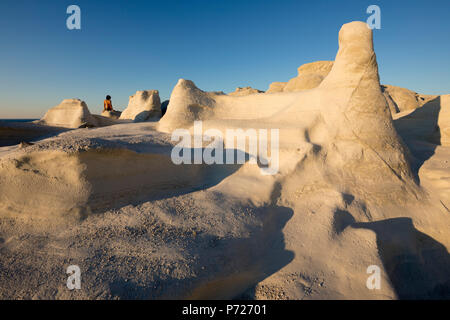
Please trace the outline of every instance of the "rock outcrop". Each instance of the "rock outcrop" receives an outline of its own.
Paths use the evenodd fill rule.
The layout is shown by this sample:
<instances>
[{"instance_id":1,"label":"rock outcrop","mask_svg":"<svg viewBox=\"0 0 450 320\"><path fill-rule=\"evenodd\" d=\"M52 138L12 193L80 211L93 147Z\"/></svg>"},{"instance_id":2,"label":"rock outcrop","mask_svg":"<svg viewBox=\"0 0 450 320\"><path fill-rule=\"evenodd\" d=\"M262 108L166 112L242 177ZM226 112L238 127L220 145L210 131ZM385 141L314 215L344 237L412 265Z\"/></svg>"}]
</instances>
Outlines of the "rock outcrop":
<instances>
[{"instance_id":1,"label":"rock outcrop","mask_svg":"<svg viewBox=\"0 0 450 320\"><path fill-rule=\"evenodd\" d=\"M193 81L183 79L179 79L178 83L173 90L169 102L165 116L160 120L159 125L160 130L165 131L169 131L191 125L195 120L204 119L214 112L211 108L216 104L214 98L219 95L212 92L205 92L196 87Z\"/></svg>"},{"instance_id":2,"label":"rock outcrop","mask_svg":"<svg viewBox=\"0 0 450 320\"><path fill-rule=\"evenodd\" d=\"M308 63L303 65L298 68L298 76L286 82L275 82L271 83L266 93L283 92L292 92L310 89L317 87L324 80L331 70L334 61L318 61L316 62ZM382 92L388 104L391 114L402 112L419 108L437 97L436 95L426 95L417 93L407 89L396 86L386 85L381 85Z\"/></svg>"},{"instance_id":3,"label":"rock outcrop","mask_svg":"<svg viewBox=\"0 0 450 320\"><path fill-rule=\"evenodd\" d=\"M328 156L335 152L336 157L334 163L343 166L335 172L340 172L342 180L351 177L359 189L370 190L374 193L380 192L381 188L394 190L402 188L403 183L410 184L414 181L408 159L408 151L394 128L389 108L380 86L377 62L373 47L372 30L368 28L366 23L360 22L354 22L343 25L339 33L339 49L333 66L330 72L318 88L321 92L321 112L330 136L328 140Z\"/></svg>"},{"instance_id":4,"label":"rock outcrop","mask_svg":"<svg viewBox=\"0 0 450 320\"><path fill-rule=\"evenodd\" d=\"M405 137L412 140L424 141L439 145L450 146L450 95L441 95L427 102L423 106L394 114L395 125L398 131Z\"/></svg>"},{"instance_id":5,"label":"rock outcrop","mask_svg":"<svg viewBox=\"0 0 450 320\"><path fill-rule=\"evenodd\" d=\"M332 68L334 63L334 61L317 61L315 62L307 63L300 66L297 71L298 71L298 77L300 77L311 74L315 74L323 77L324 78L328 75Z\"/></svg>"},{"instance_id":6,"label":"rock outcrop","mask_svg":"<svg viewBox=\"0 0 450 320\"><path fill-rule=\"evenodd\" d=\"M146 90L142 91L137 91L134 95L130 96L128 105L126 109L121 113L120 119L132 120L136 122L140 122L145 121L152 119L158 119L162 117L161 108L161 104L158 90Z\"/></svg>"},{"instance_id":7,"label":"rock outcrop","mask_svg":"<svg viewBox=\"0 0 450 320\"><path fill-rule=\"evenodd\" d=\"M276 95L257 94L253 94L241 96L235 96L225 95L220 92L206 92L198 88L192 80L180 79L172 92L165 116L159 122L158 126L159 130L166 132L181 128L190 128L195 120L228 119L258 119L268 117L285 107L287 101L291 102L295 100L296 96L287 96L280 101Z\"/></svg>"},{"instance_id":8,"label":"rock outcrop","mask_svg":"<svg viewBox=\"0 0 450 320\"><path fill-rule=\"evenodd\" d=\"M333 65L333 61L319 61L315 62L309 63L303 65L298 68L298 76L292 79L287 82L275 82L270 85L267 93L280 92L292 92L306 90L314 88L318 86L329 73Z\"/></svg>"},{"instance_id":9,"label":"rock outcrop","mask_svg":"<svg viewBox=\"0 0 450 320\"><path fill-rule=\"evenodd\" d=\"M230 96L243 96L247 95L260 93L264 93L264 91L263 91L249 87L249 86L245 87L239 87L233 92L229 93Z\"/></svg>"},{"instance_id":10,"label":"rock outcrop","mask_svg":"<svg viewBox=\"0 0 450 320\"><path fill-rule=\"evenodd\" d=\"M339 181L352 181L360 189L353 192L377 194L382 193L392 194L396 190L404 189L404 182L413 189L415 185L408 158L409 152L394 128L390 110L380 85L376 57L373 49L372 32L364 22L353 22L343 26L339 34L339 50L334 63L321 62L313 69L314 64L299 69L302 76L312 70L320 70L324 76L332 65L331 70L319 86L310 90L238 97L228 96L221 96L198 89L192 81L180 80L173 91L166 116L160 121L159 130L170 131L177 128L190 128L195 120L212 121L216 128L225 122L229 127L234 119L239 119L238 127L245 126L245 120L251 120L246 124L251 127L260 122L265 126L280 128L280 135L286 143L292 140L291 148L296 143L294 138L305 128L307 141L321 146L322 150L328 154L324 158L328 163L325 170L332 172L324 174L333 178L333 184L339 185Z\"/></svg>"},{"instance_id":11,"label":"rock outcrop","mask_svg":"<svg viewBox=\"0 0 450 320\"><path fill-rule=\"evenodd\" d=\"M315 62L309 63L303 65L298 68L298 76L288 81L286 85L283 89L284 92L289 92L305 90L311 89L317 87L329 73L333 65L333 61L319 61Z\"/></svg>"},{"instance_id":12,"label":"rock outcrop","mask_svg":"<svg viewBox=\"0 0 450 320\"><path fill-rule=\"evenodd\" d=\"M101 113L101 116L112 119L119 119L121 115L121 112L119 111L108 111L106 110Z\"/></svg>"},{"instance_id":13,"label":"rock outcrop","mask_svg":"<svg viewBox=\"0 0 450 320\"><path fill-rule=\"evenodd\" d=\"M38 122L46 125L61 127L70 128L93 127L98 126L98 122L91 114L85 102L78 99L65 99L58 105L48 110L44 117Z\"/></svg>"},{"instance_id":14,"label":"rock outcrop","mask_svg":"<svg viewBox=\"0 0 450 320\"><path fill-rule=\"evenodd\" d=\"M394 104L392 109L397 111L394 113L410 110L416 109L422 106L437 97L436 95L425 95L419 94L408 89L395 86L387 85L382 85L382 90L385 95L388 102Z\"/></svg>"},{"instance_id":15,"label":"rock outcrop","mask_svg":"<svg viewBox=\"0 0 450 320\"><path fill-rule=\"evenodd\" d=\"M284 87L286 86L287 82L274 82L269 85L269 89L265 92L267 93L282 92L283 92Z\"/></svg>"}]
</instances>

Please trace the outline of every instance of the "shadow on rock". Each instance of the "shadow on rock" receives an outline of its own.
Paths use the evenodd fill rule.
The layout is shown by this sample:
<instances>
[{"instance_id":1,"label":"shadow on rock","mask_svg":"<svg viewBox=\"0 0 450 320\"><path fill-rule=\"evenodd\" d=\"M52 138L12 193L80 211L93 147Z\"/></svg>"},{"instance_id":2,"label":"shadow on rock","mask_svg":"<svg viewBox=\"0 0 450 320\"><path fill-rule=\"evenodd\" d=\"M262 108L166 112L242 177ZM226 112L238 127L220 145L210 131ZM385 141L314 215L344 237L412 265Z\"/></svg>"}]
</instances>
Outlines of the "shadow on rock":
<instances>
[{"instance_id":1,"label":"shadow on rock","mask_svg":"<svg viewBox=\"0 0 450 320\"><path fill-rule=\"evenodd\" d=\"M127 149L95 150L82 153L79 156L81 163L85 164L86 169L84 176L90 187L90 195L86 205L87 211L98 212L130 204L137 205L144 202L158 200L206 189L218 184L223 180L237 171L243 164L238 163L232 164L226 164L225 154L227 150L223 152L224 157L223 164L199 164L187 163L175 164L170 154L171 148L167 148L157 153L139 153ZM249 155L237 149L234 153L236 157L241 157L245 161L249 161ZM192 155L198 151L203 155L204 149L186 149Z\"/></svg>"},{"instance_id":2,"label":"shadow on rock","mask_svg":"<svg viewBox=\"0 0 450 320\"><path fill-rule=\"evenodd\" d=\"M395 218L372 222L356 222L349 212L338 210L335 214L335 232L341 231L347 226L354 228L362 228L371 230L375 232L379 254L392 285L399 299L450 299L450 256L445 246L415 228L410 218Z\"/></svg>"},{"instance_id":3,"label":"shadow on rock","mask_svg":"<svg viewBox=\"0 0 450 320\"><path fill-rule=\"evenodd\" d=\"M395 128L399 134L403 139L410 150L414 157L413 165L413 169L418 180L418 172L423 163L431 157L435 152L436 147L441 144L441 138L440 129L438 125L438 120L441 109L441 98L437 97L405 116L394 121Z\"/></svg>"}]
</instances>

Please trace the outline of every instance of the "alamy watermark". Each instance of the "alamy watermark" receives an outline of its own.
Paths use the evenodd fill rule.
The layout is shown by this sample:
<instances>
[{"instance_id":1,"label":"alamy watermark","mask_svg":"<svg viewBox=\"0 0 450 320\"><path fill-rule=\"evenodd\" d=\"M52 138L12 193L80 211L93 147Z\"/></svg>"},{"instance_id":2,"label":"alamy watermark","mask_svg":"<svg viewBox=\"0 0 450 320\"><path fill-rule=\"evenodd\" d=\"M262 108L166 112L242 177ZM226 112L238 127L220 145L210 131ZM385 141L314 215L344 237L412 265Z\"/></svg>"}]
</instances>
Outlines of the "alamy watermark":
<instances>
[{"instance_id":1,"label":"alamy watermark","mask_svg":"<svg viewBox=\"0 0 450 320\"><path fill-rule=\"evenodd\" d=\"M77 5L71 5L67 7L66 13L71 15L67 17L66 24L66 25L69 30L80 30L81 28L81 10L79 6Z\"/></svg>"},{"instance_id":2,"label":"alamy watermark","mask_svg":"<svg viewBox=\"0 0 450 320\"><path fill-rule=\"evenodd\" d=\"M69 30L81 30L81 8L77 5L71 5L67 7L66 13L71 15L66 19L66 25ZM366 13L371 15L367 18L366 22L371 29L381 29L381 8L377 5L371 5L366 8Z\"/></svg>"},{"instance_id":3,"label":"alamy watermark","mask_svg":"<svg viewBox=\"0 0 450 320\"><path fill-rule=\"evenodd\" d=\"M367 14L371 14L368 18L366 22L370 29L381 29L381 10L379 6L377 5L369 5L371 6L367 7L366 12Z\"/></svg>"},{"instance_id":4,"label":"alamy watermark","mask_svg":"<svg viewBox=\"0 0 450 320\"><path fill-rule=\"evenodd\" d=\"M245 164L247 157L250 164L259 164L262 175L273 175L277 173L279 168L279 129L226 129L225 133L217 129L210 129L203 131L203 126L202 121L195 121L193 128L193 136L188 129L177 129L172 132L171 140L178 142L172 150L171 155L172 162L177 165L182 164ZM204 148L204 142L208 143ZM269 152L269 143L270 145L270 155Z\"/></svg>"},{"instance_id":5,"label":"alamy watermark","mask_svg":"<svg viewBox=\"0 0 450 320\"><path fill-rule=\"evenodd\" d=\"M67 268L66 273L70 275L67 279L67 283L66 284L68 289L71 290L77 289L77 290L81 289L81 271L79 266L75 265L71 265Z\"/></svg>"},{"instance_id":6,"label":"alamy watermark","mask_svg":"<svg viewBox=\"0 0 450 320\"><path fill-rule=\"evenodd\" d=\"M371 274L367 279L366 283L366 287L370 290L380 290L381 288L381 270L379 266L375 265L371 265L366 269L367 274Z\"/></svg>"}]
</instances>

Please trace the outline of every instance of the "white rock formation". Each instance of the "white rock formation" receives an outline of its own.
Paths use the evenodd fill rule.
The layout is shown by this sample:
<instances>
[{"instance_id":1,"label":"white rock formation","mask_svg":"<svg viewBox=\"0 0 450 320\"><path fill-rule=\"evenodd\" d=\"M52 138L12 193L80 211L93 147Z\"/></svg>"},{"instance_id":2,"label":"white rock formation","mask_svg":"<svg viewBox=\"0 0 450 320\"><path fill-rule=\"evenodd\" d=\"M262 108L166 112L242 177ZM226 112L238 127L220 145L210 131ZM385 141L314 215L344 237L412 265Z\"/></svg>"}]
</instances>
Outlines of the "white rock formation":
<instances>
[{"instance_id":1,"label":"white rock formation","mask_svg":"<svg viewBox=\"0 0 450 320\"><path fill-rule=\"evenodd\" d=\"M228 95L233 96L242 96L259 93L264 93L264 91L263 91L249 87L249 86L245 87L237 87L235 91L228 94Z\"/></svg>"},{"instance_id":2,"label":"white rock formation","mask_svg":"<svg viewBox=\"0 0 450 320\"><path fill-rule=\"evenodd\" d=\"M158 90L145 90L143 91L137 91L134 95L130 96L128 105L126 109L121 113L120 119L132 120L136 122L146 121L152 119L158 119L162 117L161 108L161 104Z\"/></svg>"},{"instance_id":3,"label":"white rock formation","mask_svg":"<svg viewBox=\"0 0 450 320\"><path fill-rule=\"evenodd\" d=\"M449 194L450 186L429 195L417 185L408 161L408 151L394 129L388 105L380 86L371 30L362 22L353 22L343 26L339 34L339 50L331 71L318 87L309 90L233 96L201 91L192 81L180 79L172 92L167 112L159 123L127 124L93 130L74 130L21 149L0 150L0 224L3 228L0 241L0 297L71 299L81 298L228 299L239 296L248 288L252 288L252 298L331 299L448 298L450 261L449 210L446 202L433 196ZM192 129L195 120L203 120L203 129L279 129L279 171L270 176L262 175L258 164L174 164L172 154L176 143L167 132L180 128ZM56 275L74 256L89 272L85 274L83 290L67 290ZM430 109L441 138L448 127L448 96L442 96L431 110L430 103L414 110L411 115ZM372 264L381 268L381 290L368 290L366 270ZM443 186L442 171L449 154L444 152L435 165L434 178ZM232 148L251 153L247 146ZM406 273L412 266L415 274Z\"/></svg>"},{"instance_id":4,"label":"white rock formation","mask_svg":"<svg viewBox=\"0 0 450 320\"><path fill-rule=\"evenodd\" d=\"M352 22L343 26L339 33L339 50L331 71L318 88L322 93L321 98L322 115L329 133L329 152L335 153L341 160L334 162L343 164L341 170L342 178L351 175L365 191L381 192L382 187L386 190L401 189L404 182L411 183L413 179L407 158L408 153L396 132L393 125L389 108L380 87L376 56L373 49L372 30L368 28L366 24L361 22Z\"/></svg>"},{"instance_id":5,"label":"white rock formation","mask_svg":"<svg viewBox=\"0 0 450 320\"><path fill-rule=\"evenodd\" d=\"M242 96L232 96L214 92L206 92L196 87L193 81L180 79L172 92L166 114L159 122L158 129L167 133L178 128L190 128L195 120L220 119L251 119L268 117L284 107L287 101L291 102L296 100L296 96L290 95L283 96L280 102L280 97L276 94L267 95L265 94L254 94Z\"/></svg>"},{"instance_id":6,"label":"white rock formation","mask_svg":"<svg viewBox=\"0 0 450 320\"><path fill-rule=\"evenodd\" d=\"M333 65L333 61L319 61L315 62L309 63L303 65L298 68L298 76L288 81L286 85L283 89L284 92L289 92L305 90L311 89L317 87L329 73Z\"/></svg>"},{"instance_id":7,"label":"white rock formation","mask_svg":"<svg viewBox=\"0 0 450 320\"><path fill-rule=\"evenodd\" d=\"M271 83L266 93L283 92L292 92L310 89L317 87L325 78L329 73L333 65L333 61L318 61L316 62L308 63L303 65L298 68L298 76L286 82L275 82ZM404 88L388 85L382 85L382 90L392 115L401 112L418 108L437 97L436 95L423 95Z\"/></svg>"},{"instance_id":8,"label":"white rock formation","mask_svg":"<svg viewBox=\"0 0 450 320\"><path fill-rule=\"evenodd\" d=\"M284 87L286 86L287 82L274 82L269 85L269 89L265 92L267 93L282 92L283 92Z\"/></svg>"},{"instance_id":9,"label":"white rock formation","mask_svg":"<svg viewBox=\"0 0 450 320\"><path fill-rule=\"evenodd\" d=\"M300 66L297 71L298 71L298 77L301 77L310 74L315 74L323 77L324 78L328 75L332 68L334 63L334 61L317 61L315 62L307 63Z\"/></svg>"},{"instance_id":10,"label":"white rock formation","mask_svg":"<svg viewBox=\"0 0 450 320\"><path fill-rule=\"evenodd\" d=\"M169 132L175 128L190 128L194 120L210 121L212 126L219 126L218 119L227 120L225 125L230 126L232 119L241 119L238 127L244 126L243 119L254 119L247 126L254 126L263 121L281 129L280 135L286 143L292 140L302 130L306 130L308 138L328 152L327 160L330 164L326 168L331 168L336 179L333 183L350 180L357 181L356 185L364 190L373 194L384 193L388 199L394 190L405 189L405 182L412 191L415 187L414 180L408 161L408 152L394 129L390 111L380 87L377 64L372 41L372 31L363 22L354 22L343 26L339 34L339 50L330 72L320 85L313 90L255 95L241 97L221 96L205 92L195 87L192 81L180 80L172 94L169 107L165 116L160 122L160 130ZM325 63L328 68L332 63ZM322 69L326 73L327 67Z\"/></svg>"},{"instance_id":11,"label":"white rock formation","mask_svg":"<svg viewBox=\"0 0 450 320\"><path fill-rule=\"evenodd\" d=\"M267 93L278 92L292 92L306 90L314 88L318 86L329 73L333 65L333 61L319 61L315 62L309 63L303 65L298 68L298 76L292 79L287 82L275 82L270 85Z\"/></svg>"},{"instance_id":12,"label":"white rock formation","mask_svg":"<svg viewBox=\"0 0 450 320\"><path fill-rule=\"evenodd\" d=\"M401 112L418 108L437 97L436 95L422 95L407 89L395 86L389 85L382 85L382 89L389 103L390 103L389 98L395 104L393 108L397 110L397 112Z\"/></svg>"},{"instance_id":13,"label":"white rock formation","mask_svg":"<svg viewBox=\"0 0 450 320\"><path fill-rule=\"evenodd\" d=\"M225 125L230 126L232 119L240 119L238 127L244 126L243 119L253 119L247 125L251 127L262 121L282 129L280 133L284 141L295 141L295 137L302 128L306 128L308 137L328 152L329 168L333 168L333 175L342 175L334 183L339 184L339 181L358 180L356 184L372 194L385 193L389 196L393 191L403 189L405 181L414 190L414 182L407 158L408 154L393 126L390 110L380 87L377 64L372 41L372 31L363 22L354 22L343 26L339 34L339 50L334 64L327 62L316 64L310 64L299 70L319 70L325 74L332 65L331 71L315 90L254 95L240 97L220 96L202 91L196 87L192 81L180 80L173 91L167 113L160 123L159 130L168 131L178 128L189 128L195 120L211 121L216 127L220 125L218 120L227 120Z\"/></svg>"},{"instance_id":14,"label":"white rock formation","mask_svg":"<svg viewBox=\"0 0 450 320\"><path fill-rule=\"evenodd\" d=\"M98 122L91 114L85 102L78 99L64 99L59 105L49 109L42 119L40 121L41 124L46 124L46 125L70 128L91 127L98 126Z\"/></svg>"}]
</instances>

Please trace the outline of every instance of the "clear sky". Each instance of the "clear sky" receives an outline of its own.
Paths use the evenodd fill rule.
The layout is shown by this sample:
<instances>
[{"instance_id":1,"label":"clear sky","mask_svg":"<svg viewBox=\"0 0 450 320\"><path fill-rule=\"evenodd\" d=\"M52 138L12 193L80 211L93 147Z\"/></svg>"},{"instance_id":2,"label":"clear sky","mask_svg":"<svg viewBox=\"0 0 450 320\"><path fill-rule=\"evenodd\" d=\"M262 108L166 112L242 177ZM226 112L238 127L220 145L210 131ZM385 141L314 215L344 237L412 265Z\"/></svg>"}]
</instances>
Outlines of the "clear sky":
<instances>
[{"instance_id":1,"label":"clear sky","mask_svg":"<svg viewBox=\"0 0 450 320\"><path fill-rule=\"evenodd\" d=\"M147 1L128 0L118 1L70 0L0 0L0 118L40 118L47 110L66 98L79 98L86 101L92 113L100 113L105 95L110 94L117 109L122 110L127 106L128 97L138 90L158 89L162 100L168 99L173 88L179 78L192 79L202 90L231 92L238 86L251 86L265 91L273 81L286 81L296 75L297 67L304 63L320 60L333 60L338 48L338 32L341 25L354 20L367 21L366 8L372 3L381 7L381 30L375 30L374 39L382 83L402 86L421 93L436 94L450 93L450 0L403 1L349 0L335 1L319 0L309 1L273 0L181 0ZM66 26L67 6L75 4L81 8L81 30L68 30Z\"/></svg>"}]
</instances>

